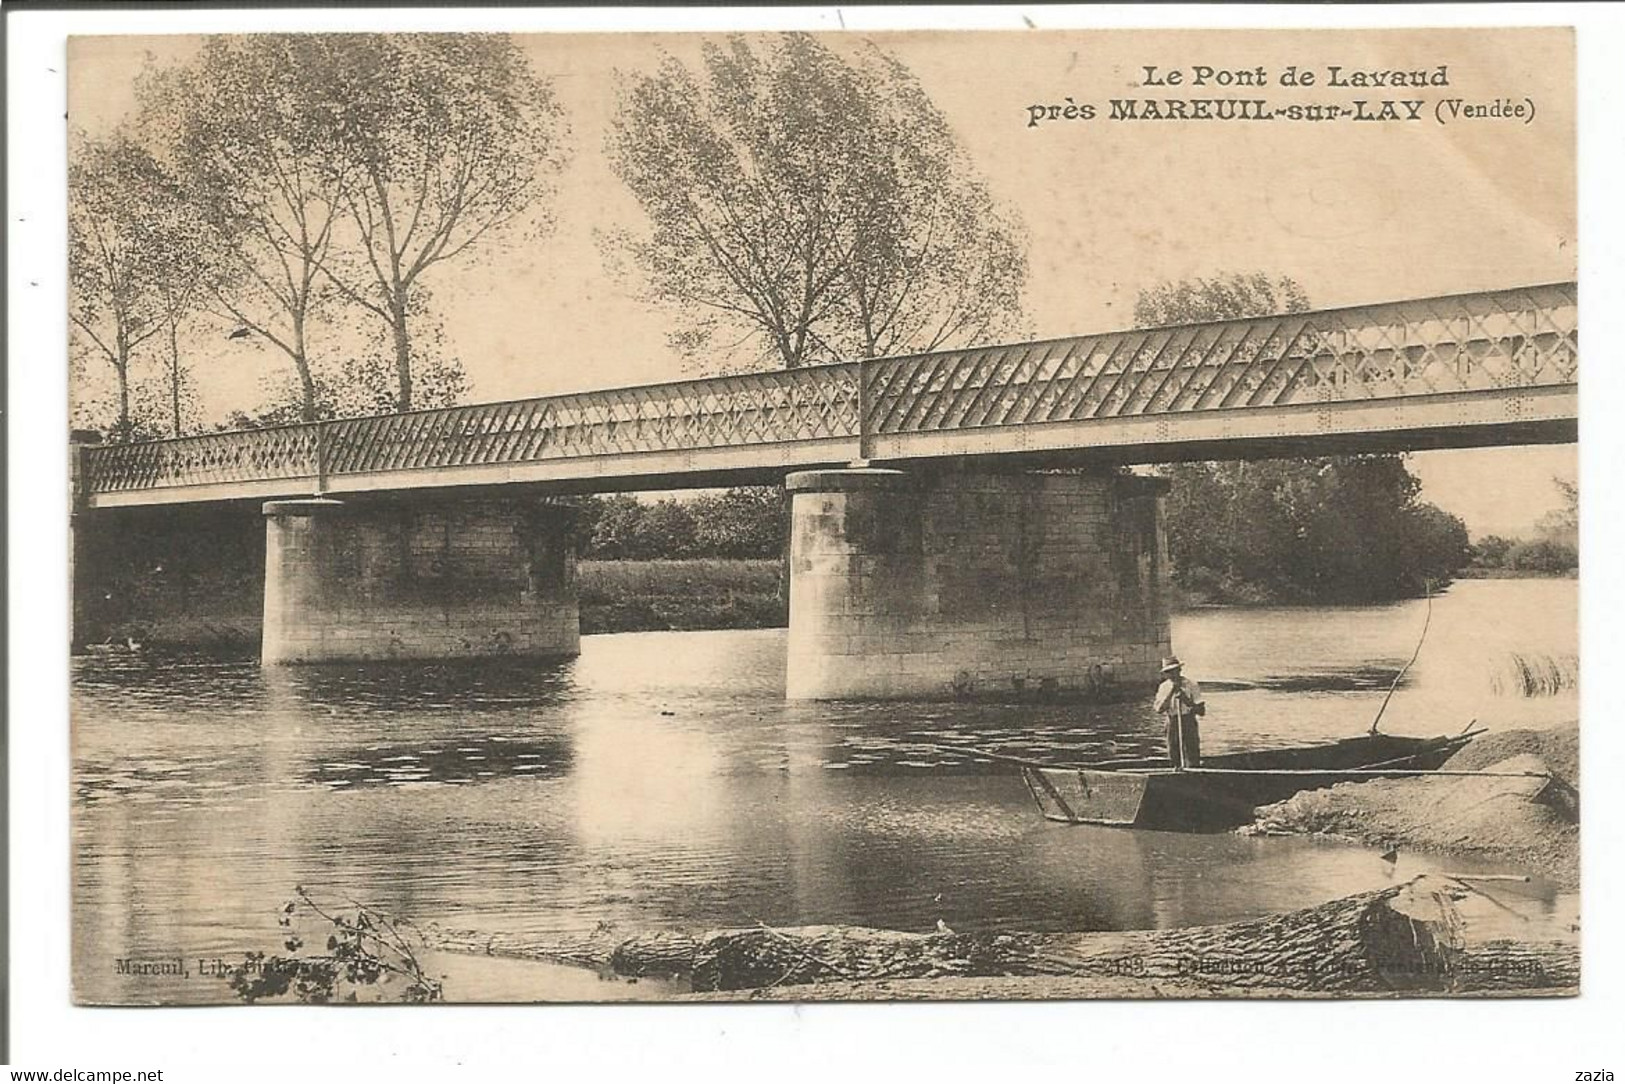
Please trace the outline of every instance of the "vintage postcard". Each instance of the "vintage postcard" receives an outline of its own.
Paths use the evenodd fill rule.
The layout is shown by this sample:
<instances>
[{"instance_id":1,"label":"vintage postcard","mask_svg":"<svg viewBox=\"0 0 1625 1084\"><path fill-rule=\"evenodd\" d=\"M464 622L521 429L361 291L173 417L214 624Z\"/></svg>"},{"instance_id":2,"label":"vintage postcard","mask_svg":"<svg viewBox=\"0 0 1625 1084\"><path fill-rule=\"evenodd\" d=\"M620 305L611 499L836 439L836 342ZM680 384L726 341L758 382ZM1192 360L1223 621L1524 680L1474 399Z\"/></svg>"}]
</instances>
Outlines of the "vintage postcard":
<instances>
[{"instance_id":1,"label":"vintage postcard","mask_svg":"<svg viewBox=\"0 0 1625 1084\"><path fill-rule=\"evenodd\" d=\"M1408 30L270 35L72 38L69 45L73 994L79 1004L1566 996L1580 990L1578 703L1578 319L1574 32L1563 28Z\"/></svg>"}]
</instances>

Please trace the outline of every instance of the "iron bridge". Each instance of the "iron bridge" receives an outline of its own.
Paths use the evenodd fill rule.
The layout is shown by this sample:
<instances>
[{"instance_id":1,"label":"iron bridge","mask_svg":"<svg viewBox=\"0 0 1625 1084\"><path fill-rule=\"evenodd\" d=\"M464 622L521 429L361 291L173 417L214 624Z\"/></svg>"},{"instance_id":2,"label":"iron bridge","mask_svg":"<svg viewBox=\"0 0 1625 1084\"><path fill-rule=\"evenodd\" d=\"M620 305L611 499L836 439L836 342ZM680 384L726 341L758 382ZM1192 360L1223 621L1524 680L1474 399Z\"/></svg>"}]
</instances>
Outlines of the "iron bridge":
<instances>
[{"instance_id":1,"label":"iron bridge","mask_svg":"<svg viewBox=\"0 0 1625 1084\"><path fill-rule=\"evenodd\" d=\"M82 508L522 484L557 492L694 486L779 480L787 470L864 461L898 464L974 460L1029 468L1078 465L1573 441L1577 435L1578 323L1574 282L1353 307L1108 333L289 426L79 449L75 489Z\"/></svg>"}]
</instances>

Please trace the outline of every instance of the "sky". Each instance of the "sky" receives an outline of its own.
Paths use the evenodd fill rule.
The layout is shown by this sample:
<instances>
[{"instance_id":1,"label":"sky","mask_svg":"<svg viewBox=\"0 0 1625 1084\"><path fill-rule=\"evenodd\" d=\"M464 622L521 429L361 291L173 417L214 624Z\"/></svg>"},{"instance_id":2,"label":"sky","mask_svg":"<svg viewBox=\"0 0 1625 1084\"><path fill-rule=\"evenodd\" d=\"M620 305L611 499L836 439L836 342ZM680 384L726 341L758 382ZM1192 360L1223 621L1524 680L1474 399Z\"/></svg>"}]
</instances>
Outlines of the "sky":
<instances>
[{"instance_id":1,"label":"sky","mask_svg":"<svg viewBox=\"0 0 1625 1084\"><path fill-rule=\"evenodd\" d=\"M1128 327L1137 291L1161 282L1238 271L1292 276L1318 308L1570 280L1576 275L1573 51L1568 30L1074 31L865 34L907 64L947 117L996 197L1023 221L1029 239L1028 324L1032 337L1054 337ZM700 376L665 341L677 315L638 298L636 284L610 274L597 246L601 230L643 225L638 204L610 170L603 149L618 77L653 69L663 51L696 65L699 36L536 34L519 38L538 71L551 79L570 123L572 156L554 197L555 230L537 245L497 241L476 259L434 269L431 285L451 344L468 369L474 402ZM1574 478L1576 449L1563 446L1418 453L1410 458L1428 499L1463 517L1474 535L1522 532L1559 500L1552 477ZM1533 121L1379 123L1109 122L1109 98L1265 96L1276 104L1395 99L1533 102ZM70 48L70 126L95 134L108 129L130 110L133 81L145 63L181 63L196 50L196 38L76 38ZM257 398L280 356L211 337L195 344L200 385L209 415ZM1332 64L1345 70L1446 68L1447 87L1363 90L1281 87L1280 76L1292 65L1326 82ZM1237 88L1145 86L1147 64L1194 81L1198 69L1265 72L1266 86ZM1031 124L1030 105L1095 103L1096 120Z\"/></svg>"}]
</instances>

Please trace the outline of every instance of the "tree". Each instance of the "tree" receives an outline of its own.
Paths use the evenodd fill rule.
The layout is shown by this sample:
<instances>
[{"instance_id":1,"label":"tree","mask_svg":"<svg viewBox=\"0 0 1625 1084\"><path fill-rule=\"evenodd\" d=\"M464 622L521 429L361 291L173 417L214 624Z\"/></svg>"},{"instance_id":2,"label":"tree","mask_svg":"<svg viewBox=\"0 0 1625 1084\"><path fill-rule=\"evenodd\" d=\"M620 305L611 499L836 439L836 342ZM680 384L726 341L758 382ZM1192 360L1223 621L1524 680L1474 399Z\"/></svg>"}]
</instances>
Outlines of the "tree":
<instances>
[{"instance_id":1,"label":"tree","mask_svg":"<svg viewBox=\"0 0 1625 1084\"><path fill-rule=\"evenodd\" d=\"M399 403L396 360L391 332L374 320L366 343L341 359L325 378L318 378L322 402L331 416L342 417L396 412ZM433 315L428 291L420 286L410 300L407 316L416 325L413 340L413 409L445 408L461 402L469 388L466 372L459 358L450 351L442 323Z\"/></svg>"},{"instance_id":2,"label":"tree","mask_svg":"<svg viewBox=\"0 0 1625 1084\"><path fill-rule=\"evenodd\" d=\"M163 232L150 228L146 209L170 203L173 184L155 158L125 132L118 131L103 139L78 138L68 170L69 222L70 320L92 355L108 363L116 378L116 399L108 435L114 442L135 439L136 421L131 410L131 367L139 347L164 328L163 301L152 274L162 261Z\"/></svg>"},{"instance_id":3,"label":"tree","mask_svg":"<svg viewBox=\"0 0 1625 1084\"><path fill-rule=\"evenodd\" d=\"M1306 459L1175 464L1160 468L1171 484L1167 507L1167 530L1176 579L1189 589L1221 599L1241 601L1379 601L1419 593L1427 583L1445 579L1468 562L1468 532L1460 519L1419 500L1420 484L1399 455L1356 455ZM1236 318L1307 309L1309 299L1291 278L1232 274L1212 279L1163 284L1142 292L1135 305L1136 323L1147 326Z\"/></svg>"},{"instance_id":4,"label":"tree","mask_svg":"<svg viewBox=\"0 0 1625 1084\"><path fill-rule=\"evenodd\" d=\"M456 259L531 212L536 233L548 224L538 206L563 162L564 122L549 83L535 74L521 49L506 35L455 34L327 35L318 77L341 104L335 117L335 173L348 179L341 196L357 244L343 259L331 252L321 259L322 271L341 294L381 320L390 332L395 381L395 409L406 412L416 405L411 319L420 278L434 266Z\"/></svg>"},{"instance_id":5,"label":"tree","mask_svg":"<svg viewBox=\"0 0 1625 1084\"><path fill-rule=\"evenodd\" d=\"M1504 567L1507 562L1507 556L1515 544L1514 540L1495 535L1487 535L1473 545L1473 563L1479 567L1492 568Z\"/></svg>"},{"instance_id":6,"label":"tree","mask_svg":"<svg viewBox=\"0 0 1625 1084\"><path fill-rule=\"evenodd\" d=\"M233 409L219 430L260 428L342 418L393 413L397 407L394 362L387 334L374 333L348 351L326 360L311 358L309 385L275 374L264 381L264 405L256 410ZM454 406L468 394L469 383L459 358L449 352L442 326L428 314L424 318L432 321L419 330L414 344L418 409L433 409Z\"/></svg>"},{"instance_id":7,"label":"tree","mask_svg":"<svg viewBox=\"0 0 1625 1084\"><path fill-rule=\"evenodd\" d=\"M445 354L439 326L421 330L429 308L419 277L428 267L457 255L528 208L542 189L537 179L558 163L549 146L557 107L510 40L492 36L281 35L207 38L198 59L175 70L146 74L138 91L144 125L185 181L186 198L210 239L203 249L221 254L207 283L214 308L240 334L268 343L290 359L299 384L296 420L448 404L466 385L460 363ZM387 338L383 353L362 334L345 335L339 365L324 376L312 342L317 315L337 300L382 318Z\"/></svg>"},{"instance_id":8,"label":"tree","mask_svg":"<svg viewBox=\"0 0 1625 1084\"><path fill-rule=\"evenodd\" d=\"M197 405L195 385L189 368L183 359L180 347L181 330L196 313L202 279L183 272L184 265L177 262L171 266L182 273L160 277L157 282L163 326L167 332L168 350L165 366L165 380L171 437L181 437L187 427L186 419L195 414Z\"/></svg>"},{"instance_id":9,"label":"tree","mask_svg":"<svg viewBox=\"0 0 1625 1084\"><path fill-rule=\"evenodd\" d=\"M328 35L267 34L207 38L195 62L170 72L149 74L140 87L143 126L167 146L185 186L185 195L215 259L205 284L213 309L234 328L250 332L287 356L301 388L298 421L313 421L320 415L310 341L313 318L324 300L322 269L331 254L350 176L335 143L343 124L346 105L331 73L341 62Z\"/></svg>"},{"instance_id":10,"label":"tree","mask_svg":"<svg viewBox=\"0 0 1625 1084\"><path fill-rule=\"evenodd\" d=\"M1134 318L1137 327L1151 327L1306 311L1309 307L1308 297L1299 283L1284 275L1273 280L1261 271L1250 274L1230 273L1209 278L1165 282L1141 291L1135 303Z\"/></svg>"},{"instance_id":11,"label":"tree","mask_svg":"<svg viewBox=\"0 0 1625 1084\"><path fill-rule=\"evenodd\" d=\"M1232 463L1177 464L1162 469L1172 483L1167 508L1169 547L1178 583L1201 594L1228 601L1377 602L1419 593L1427 583L1443 582L1469 561L1466 525L1458 518L1418 499L1419 484L1398 455L1368 455L1252 462L1243 469Z\"/></svg>"},{"instance_id":12,"label":"tree","mask_svg":"<svg viewBox=\"0 0 1625 1084\"><path fill-rule=\"evenodd\" d=\"M1552 482L1557 488L1562 500L1560 507L1543 515L1537 523L1535 528L1537 539L1550 541L1575 550L1578 546L1579 520L1579 500L1577 483L1569 482L1561 478L1553 477Z\"/></svg>"},{"instance_id":13,"label":"tree","mask_svg":"<svg viewBox=\"0 0 1625 1084\"><path fill-rule=\"evenodd\" d=\"M1509 539L1493 535L1484 537L1471 547L1474 566L1547 574L1571 573L1578 565L1578 538L1579 516L1578 485L1561 478L1552 478L1563 501L1559 507L1543 515L1535 525L1533 538Z\"/></svg>"},{"instance_id":14,"label":"tree","mask_svg":"<svg viewBox=\"0 0 1625 1084\"><path fill-rule=\"evenodd\" d=\"M759 357L789 368L835 360L922 351L995 337L1019 321L1026 263L1019 227L992 197L944 118L906 67L873 46L838 51L805 34L788 34L755 49L742 36L703 45L703 78L669 55L654 73L625 81L608 140L610 163L641 203L653 227L645 238L619 232L602 238L610 256L628 255L642 270L650 299L673 308L682 324L672 343L689 356L754 342Z\"/></svg>"},{"instance_id":15,"label":"tree","mask_svg":"<svg viewBox=\"0 0 1625 1084\"><path fill-rule=\"evenodd\" d=\"M147 205L148 228L154 232L156 244L143 247L143 258L153 261L142 273L154 289L167 338L167 354L164 365L165 398L171 436L180 438L187 427L187 418L197 413L196 391L191 369L183 357L180 344L183 331L204 311L210 284L214 279L218 252L212 235L195 212L181 181L173 179L162 194L165 198Z\"/></svg>"},{"instance_id":16,"label":"tree","mask_svg":"<svg viewBox=\"0 0 1625 1084\"><path fill-rule=\"evenodd\" d=\"M702 496L692 501L690 507L694 523L694 547L699 556L730 558L769 558L779 556L785 533L786 508L782 489L775 487L740 487L727 490L720 494Z\"/></svg>"},{"instance_id":17,"label":"tree","mask_svg":"<svg viewBox=\"0 0 1625 1084\"><path fill-rule=\"evenodd\" d=\"M198 312L208 250L178 179L154 150L140 123L120 125L110 137L97 143L82 139L73 149L76 162L74 199L88 205L78 214L69 213L78 226L79 243L74 246L81 304L99 294L110 302L104 313L113 322L112 345L119 341L117 309L122 308L142 326L125 337L128 349L122 363L115 363L120 389L117 427L130 440L138 423L129 363L137 345L166 330L169 348L164 363L164 406L148 418L166 417L169 436L180 436L196 406L192 375L180 349L181 331ZM117 350L87 325L80 328L110 361ZM117 232L116 257L108 246ZM122 302L113 302L113 294L122 294Z\"/></svg>"},{"instance_id":18,"label":"tree","mask_svg":"<svg viewBox=\"0 0 1625 1084\"><path fill-rule=\"evenodd\" d=\"M1552 574L1571 571L1578 566L1578 552L1573 546L1552 538L1540 538L1515 544L1506 556L1507 567L1517 570Z\"/></svg>"},{"instance_id":19,"label":"tree","mask_svg":"<svg viewBox=\"0 0 1625 1084\"><path fill-rule=\"evenodd\" d=\"M1428 583L1445 583L1457 572L1472 562L1473 552L1465 522L1460 518L1429 503L1418 503L1409 510L1411 522L1403 537L1412 549L1406 563L1417 570Z\"/></svg>"},{"instance_id":20,"label":"tree","mask_svg":"<svg viewBox=\"0 0 1625 1084\"><path fill-rule=\"evenodd\" d=\"M1308 598L1356 602L1379 601L1421 593L1427 584L1445 580L1468 562L1468 534L1461 519L1419 500L1420 483L1398 455L1362 455L1305 461L1315 468L1319 483L1300 514L1302 546L1291 551L1287 579L1301 588Z\"/></svg>"},{"instance_id":21,"label":"tree","mask_svg":"<svg viewBox=\"0 0 1625 1084\"><path fill-rule=\"evenodd\" d=\"M630 555L641 559L664 558L686 558L695 556L695 518L689 506L673 498L664 498L644 506L634 548Z\"/></svg>"},{"instance_id":22,"label":"tree","mask_svg":"<svg viewBox=\"0 0 1625 1084\"><path fill-rule=\"evenodd\" d=\"M753 549L760 540L749 536L726 538L715 531L701 539L702 517L719 501L729 504L729 498L701 498L688 502L668 497L647 503L625 493L582 500L575 541L581 554L595 559L624 560L679 559L704 556L762 556L757 552L723 552L729 549ZM779 541L775 533L768 553L775 552ZM736 498L742 503L755 503L753 498Z\"/></svg>"},{"instance_id":23,"label":"tree","mask_svg":"<svg viewBox=\"0 0 1625 1084\"><path fill-rule=\"evenodd\" d=\"M596 499L589 545L582 551L590 556L605 559L628 559L637 557L640 543L639 537L644 508L637 498L628 494L616 494Z\"/></svg>"},{"instance_id":24,"label":"tree","mask_svg":"<svg viewBox=\"0 0 1625 1084\"><path fill-rule=\"evenodd\" d=\"M1289 526L1273 495L1281 465L1236 461L1168 465L1162 471L1171 481L1167 518L1170 552L1187 586L1203 587L1228 597L1242 590L1242 579L1253 582L1252 592L1279 593L1284 587L1278 579L1267 585L1255 582L1261 568L1279 568L1286 560L1287 539L1297 528ZM1290 278L1271 279L1261 272L1247 275L1233 273L1212 278L1165 282L1140 291L1133 314L1137 326L1148 327L1306 310L1309 304L1302 288ZM1214 519L1223 516L1221 528Z\"/></svg>"}]
</instances>

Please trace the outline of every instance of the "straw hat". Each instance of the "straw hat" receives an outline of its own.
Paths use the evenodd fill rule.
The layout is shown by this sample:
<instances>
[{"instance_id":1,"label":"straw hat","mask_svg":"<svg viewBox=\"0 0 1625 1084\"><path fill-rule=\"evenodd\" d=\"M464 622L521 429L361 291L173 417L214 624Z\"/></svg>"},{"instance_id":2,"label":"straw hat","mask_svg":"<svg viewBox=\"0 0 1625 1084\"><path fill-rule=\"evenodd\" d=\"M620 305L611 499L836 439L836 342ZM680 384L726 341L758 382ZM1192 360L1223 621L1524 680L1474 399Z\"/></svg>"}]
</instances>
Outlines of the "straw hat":
<instances>
[{"instance_id":1,"label":"straw hat","mask_svg":"<svg viewBox=\"0 0 1625 1084\"><path fill-rule=\"evenodd\" d=\"M1180 660L1174 656L1163 657L1160 672L1165 673L1181 668L1182 664Z\"/></svg>"}]
</instances>

